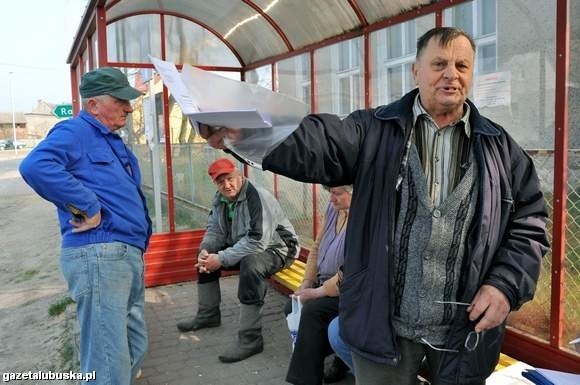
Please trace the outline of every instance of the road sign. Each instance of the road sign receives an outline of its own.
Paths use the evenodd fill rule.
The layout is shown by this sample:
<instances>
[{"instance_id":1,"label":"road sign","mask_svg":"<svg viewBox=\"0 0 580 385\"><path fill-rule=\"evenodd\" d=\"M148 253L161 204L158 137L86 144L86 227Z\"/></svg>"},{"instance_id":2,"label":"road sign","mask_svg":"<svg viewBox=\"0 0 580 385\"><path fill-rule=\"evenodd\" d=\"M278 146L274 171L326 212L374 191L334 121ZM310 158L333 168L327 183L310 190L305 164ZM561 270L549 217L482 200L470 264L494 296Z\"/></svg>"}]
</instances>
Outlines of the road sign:
<instances>
[{"instance_id":1,"label":"road sign","mask_svg":"<svg viewBox=\"0 0 580 385\"><path fill-rule=\"evenodd\" d=\"M73 109L71 104L64 104L60 105L57 105L53 110L53 115L57 117L58 118L68 118L73 116Z\"/></svg>"}]
</instances>

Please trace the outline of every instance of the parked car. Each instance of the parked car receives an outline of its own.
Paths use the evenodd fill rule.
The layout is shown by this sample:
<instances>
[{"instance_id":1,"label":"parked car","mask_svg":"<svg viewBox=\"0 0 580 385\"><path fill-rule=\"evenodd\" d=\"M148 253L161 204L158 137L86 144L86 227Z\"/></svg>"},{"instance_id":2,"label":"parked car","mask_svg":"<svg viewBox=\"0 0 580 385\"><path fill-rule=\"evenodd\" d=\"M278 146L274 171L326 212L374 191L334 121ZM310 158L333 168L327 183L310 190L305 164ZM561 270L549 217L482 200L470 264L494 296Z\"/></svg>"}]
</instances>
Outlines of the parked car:
<instances>
[{"instance_id":1,"label":"parked car","mask_svg":"<svg viewBox=\"0 0 580 385\"><path fill-rule=\"evenodd\" d=\"M21 149L26 147L26 143L25 142L16 140L17 141L11 140L7 140L5 145L4 149L9 150L7 149L12 149L16 148L17 149Z\"/></svg>"},{"instance_id":2,"label":"parked car","mask_svg":"<svg viewBox=\"0 0 580 385\"><path fill-rule=\"evenodd\" d=\"M7 140L0 140L0 151L5 150L7 144Z\"/></svg>"}]
</instances>

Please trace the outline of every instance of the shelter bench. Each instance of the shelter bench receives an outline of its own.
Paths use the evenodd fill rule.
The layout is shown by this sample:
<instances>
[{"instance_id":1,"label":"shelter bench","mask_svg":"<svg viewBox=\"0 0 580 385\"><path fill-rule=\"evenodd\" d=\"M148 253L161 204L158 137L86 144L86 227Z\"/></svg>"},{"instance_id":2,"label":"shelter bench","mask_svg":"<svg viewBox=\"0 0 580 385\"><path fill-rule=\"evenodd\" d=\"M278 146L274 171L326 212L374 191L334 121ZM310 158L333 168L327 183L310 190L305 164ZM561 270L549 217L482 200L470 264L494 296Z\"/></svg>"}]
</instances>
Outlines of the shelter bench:
<instances>
[{"instance_id":1,"label":"shelter bench","mask_svg":"<svg viewBox=\"0 0 580 385\"><path fill-rule=\"evenodd\" d=\"M145 266L145 286L149 287L198 280L197 271L193 268L205 230L200 229L173 233L155 234L152 238L144 256ZM292 294L302 282L305 270L305 263L309 250L301 247L300 254L293 264L277 273L270 278L270 283L278 290L284 294ZM238 274L234 271L223 271L222 276Z\"/></svg>"}]
</instances>

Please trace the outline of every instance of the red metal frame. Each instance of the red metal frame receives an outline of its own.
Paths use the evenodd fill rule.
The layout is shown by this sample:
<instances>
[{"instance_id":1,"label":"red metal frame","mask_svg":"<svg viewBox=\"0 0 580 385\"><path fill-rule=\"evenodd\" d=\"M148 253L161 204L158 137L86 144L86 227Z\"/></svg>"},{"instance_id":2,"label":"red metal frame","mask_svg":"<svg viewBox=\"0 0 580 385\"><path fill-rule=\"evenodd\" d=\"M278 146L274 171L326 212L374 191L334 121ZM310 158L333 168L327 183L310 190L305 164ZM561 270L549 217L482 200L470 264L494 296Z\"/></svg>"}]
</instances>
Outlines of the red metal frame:
<instances>
[{"instance_id":1,"label":"red metal frame","mask_svg":"<svg viewBox=\"0 0 580 385\"><path fill-rule=\"evenodd\" d=\"M166 58L166 44L164 36L165 36L165 19L164 15L159 15L160 21L160 35L164 37L162 38L161 39L161 55L163 60L167 59Z\"/></svg>"},{"instance_id":2,"label":"red metal frame","mask_svg":"<svg viewBox=\"0 0 580 385\"><path fill-rule=\"evenodd\" d=\"M106 22L106 11L104 6L99 6L96 11L96 31L97 35L98 57L98 67L105 66L107 63L108 57L107 51Z\"/></svg>"},{"instance_id":3,"label":"red metal frame","mask_svg":"<svg viewBox=\"0 0 580 385\"><path fill-rule=\"evenodd\" d=\"M71 89L73 112L74 116L76 116L80 111L79 88L77 71L77 67L70 66Z\"/></svg>"},{"instance_id":4,"label":"red metal frame","mask_svg":"<svg viewBox=\"0 0 580 385\"><path fill-rule=\"evenodd\" d=\"M443 11L439 11L441 10L435 12L435 25L436 27L440 27L443 26Z\"/></svg>"},{"instance_id":5,"label":"red metal frame","mask_svg":"<svg viewBox=\"0 0 580 385\"><path fill-rule=\"evenodd\" d=\"M348 2L351 7L355 13L362 27L365 27L369 24L365 16L363 11L361 9L356 0L348 0Z\"/></svg>"},{"instance_id":6,"label":"red metal frame","mask_svg":"<svg viewBox=\"0 0 580 385\"><path fill-rule=\"evenodd\" d=\"M552 267L552 280L550 334L550 344L555 347L560 347L562 343L562 334L564 291L566 236L567 171L568 157L568 104L567 89L569 70L569 49L570 45L569 26L569 0L557 0L556 7L556 68L555 91L555 134L553 216Z\"/></svg>"}]
</instances>

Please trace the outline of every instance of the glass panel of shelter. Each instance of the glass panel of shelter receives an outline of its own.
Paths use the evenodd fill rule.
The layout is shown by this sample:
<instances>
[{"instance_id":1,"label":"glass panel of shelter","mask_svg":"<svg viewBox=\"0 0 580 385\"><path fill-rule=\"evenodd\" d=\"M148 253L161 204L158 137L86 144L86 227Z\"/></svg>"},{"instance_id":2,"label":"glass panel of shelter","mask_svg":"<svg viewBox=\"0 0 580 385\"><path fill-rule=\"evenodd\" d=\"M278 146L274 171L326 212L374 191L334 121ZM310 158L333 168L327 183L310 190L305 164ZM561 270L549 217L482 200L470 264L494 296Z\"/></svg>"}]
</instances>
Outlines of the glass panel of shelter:
<instances>
[{"instance_id":1,"label":"glass panel of shelter","mask_svg":"<svg viewBox=\"0 0 580 385\"><path fill-rule=\"evenodd\" d=\"M204 139L200 137L192 126L190 121L184 114L170 93L169 96L169 122L171 142L172 170L175 220L175 229L179 231L195 228L205 228L207 217L215 191L215 186L211 183L206 170L210 163L217 158L224 155L220 152L216 151L207 145ZM211 72L240 81L240 74L236 72Z\"/></svg>"},{"instance_id":2,"label":"glass panel of shelter","mask_svg":"<svg viewBox=\"0 0 580 385\"><path fill-rule=\"evenodd\" d=\"M177 64L188 63L192 65L239 67L240 63L230 49L216 36L206 29L188 20L172 16L164 16L165 20L165 36L166 60Z\"/></svg>"},{"instance_id":3,"label":"glass panel of shelter","mask_svg":"<svg viewBox=\"0 0 580 385\"><path fill-rule=\"evenodd\" d=\"M310 106L310 88L311 84L310 67L310 54L306 53L283 60L276 63L276 89L281 93L297 98Z\"/></svg>"},{"instance_id":4,"label":"glass panel of shelter","mask_svg":"<svg viewBox=\"0 0 580 385\"><path fill-rule=\"evenodd\" d=\"M351 112L364 106L363 79L363 69L361 65L363 62L362 37L355 37L317 50L315 56L316 80L316 88L318 112L327 112L345 116Z\"/></svg>"},{"instance_id":5,"label":"glass panel of shelter","mask_svg":"<svg viewBox=\"0 0 580 385\"><path fill-rule=\"evenodd\" d=\"M160 18L157 14L154 15L138 15L123 19L107 25L107 51L108 61L113 62L142 63L149 63L148 54L157 57L161 57L161 49Z\"/></svg>"}]
</instances>

